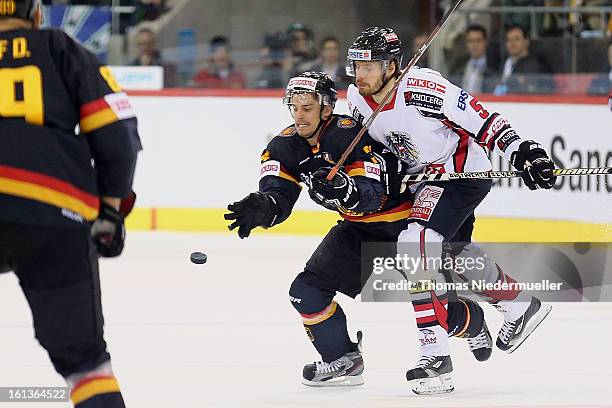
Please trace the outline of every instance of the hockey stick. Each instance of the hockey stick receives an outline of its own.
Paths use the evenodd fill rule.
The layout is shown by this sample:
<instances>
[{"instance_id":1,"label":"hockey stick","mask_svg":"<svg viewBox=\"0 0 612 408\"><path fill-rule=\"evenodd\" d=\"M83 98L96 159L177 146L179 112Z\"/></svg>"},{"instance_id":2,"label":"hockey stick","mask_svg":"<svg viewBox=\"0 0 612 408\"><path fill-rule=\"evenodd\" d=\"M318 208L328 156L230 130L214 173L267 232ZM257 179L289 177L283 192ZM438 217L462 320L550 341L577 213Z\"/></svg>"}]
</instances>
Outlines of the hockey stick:
<instances>
[{"instance_id":1,"label":"hockey stick","mask_svg":"<svg viewBox=\"0 0 612 408\"><path fill-rule=\"evenodd\" d=\"M387 104L391 97L397 90L403 78L416 63L427 49L438 33L450 16L458 7L462 0L457 0L454 5L450 8L430 34L425 42L414 55L405 68L401 71L400 75L396 80L394 85L387 93L379 105L374 111L367 121L363 125L362 129L358 133L329 173L326 178L328 181L332 180L355 147L368 129L375 118Z\"/></svg>"},{"instance_id":2,"label":"hockey stick","mask_svg":"<svg viewBox=\"0 0 612 408\"><path fill-rule=\"evenodd\" d=\"M523 171L486 171L484 172L450 173L430 174L421 174L407 175L402 179L402 183L407 183L427 181L446 181L462 179L503 179L507 178L522 177ZM585 168L557 169L553 170L554 176L566 176L605 175L612 174L612 167L599 167L597 168Z\"/></svg>"}]
</instances>

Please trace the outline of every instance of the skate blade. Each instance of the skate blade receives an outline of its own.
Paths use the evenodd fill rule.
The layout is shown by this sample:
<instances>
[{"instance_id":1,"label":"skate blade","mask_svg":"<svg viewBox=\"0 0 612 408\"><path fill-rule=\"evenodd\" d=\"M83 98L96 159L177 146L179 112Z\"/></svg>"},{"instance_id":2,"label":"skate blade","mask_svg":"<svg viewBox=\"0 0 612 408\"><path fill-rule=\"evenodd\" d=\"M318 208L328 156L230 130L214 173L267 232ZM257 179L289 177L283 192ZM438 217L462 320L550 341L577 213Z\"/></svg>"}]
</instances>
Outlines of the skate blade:
<instances>
[{"instance_id":1,"label":"skate blade","mask_svg":"<svg viewBox=\"0 0 612 408\"><path fill-rule=\"evenodd\" d=\"M450 374L443 374L438 377L410 380L409 383L413 392L418 395L428 395L445 394L454 391L454 385Z\"/></svg>"},{"instance_id":2,"label":"skate blade","mask_svg":"<svg viewBox=\"0 0 612 408\"><path fill-rule=\"evenodd\" d=\"M511 348L506 351L506 353L510 354L516 350L544 320L548 316L552 309L551 305L542 304L540 309L530 320L527 326L522 335L519 339Z\"/></svg>"},{"instance_id":3,"label":"skate blade","mask_svg":"<svg viewBox=\"0 0 612 408\"><path fill-rule=\"evenodd\" d=\"M355 386L364 385L364 380L361 374L354 376L344 376L328 380L329 381L310 381L302 378L302 384L312 387L334 387Z\"/></svg>"}]
</instances>

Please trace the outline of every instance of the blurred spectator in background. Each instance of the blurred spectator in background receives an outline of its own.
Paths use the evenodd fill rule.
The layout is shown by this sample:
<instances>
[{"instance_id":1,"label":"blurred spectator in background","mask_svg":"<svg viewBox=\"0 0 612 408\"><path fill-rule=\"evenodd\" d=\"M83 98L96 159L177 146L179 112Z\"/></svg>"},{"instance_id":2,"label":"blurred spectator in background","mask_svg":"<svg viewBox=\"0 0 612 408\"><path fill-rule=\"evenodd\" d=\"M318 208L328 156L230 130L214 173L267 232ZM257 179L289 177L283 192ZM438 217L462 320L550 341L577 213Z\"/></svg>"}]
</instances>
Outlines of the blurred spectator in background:
<instances>
[{"instance_id":1,"label":"blurred spectator in background","mask_svg":"<svg viewBox=\"0 0 612 408\"><path fill-rule=\"evenodd\" d=\"M301 23L294 23L289 26L287 30L288 48L288 54L284 62L285 78L283 82L287 82L291 78L304 71L315 62L316 52L314 45L314 36L310 28Z\"/></svg>"},{"instance_id":2,"label":"blurred spectator in background","mask_svg":"<svg viewBox=\"0 0 612 408\"><path fill-rule=\"evenodd\" d=\"M490 48L489 51L494 50L499 51L499 46L495 48L499 39L497 28L500 23L501 18L499 14L477 13L470 13L464 14L460 12L454 14L449 18L448 23L438 34L435 41L436 46L441 46L448 74L453 74L464 65L469 56L466 51L465 46L465 38L468 27L472 25L478 25L489 29L490 36L492 41L487 42ZM463 0L460 6L462 10L469 9L482 9L494 6L498 6L499 0ZM452 6L453 0L439 1L440 9L438 13L439 17ZM456 78L450 78L454 82L458 84L461 80ZM497 60L499 60L499 52L497 52Z\"/></svg>"},{"instance_id":3,"label":"blurred spectator in background","mask_svg":"<svg viewBox=\"0 0 612 408\"><path fill-rule=\"evenodd\" d=\"M155 35L151 29L145 28L139 30L136 36L137 56L131 63L131 65L140 66L161 66L162 64L161 55L157 47Z\"/></svg>"},{"instance_id":4,"label":"blurred spectator in background","mask_svg":"<svg viewBox=\"0 0 612 408\"><path fill-rule=\"evenodd\" d=\"M531 32L532 25L531 13L526 13L517 12L515 13L503 13L503 27L513 27L518 26L523 27L526 33ZM541 7L545 6L545 0L501 0L499 5L503 6L520 7L528 7L532 6ZM539 13L536 16L536 24L543 18L543 14Z\"/></svg>"},{"instance_id":5,"label":"blurred spectator in background","mask_svg":"<svg viewBox=\"0 0 612 408\"><path fill-rule=\"evenodd\" d=\"M478 25L472 25L467 28L465 36L466 46L468 51L469 57L466 63L455 71L450 73L450 77L461 84L459 85L470 94L489 93L493 91L498 80L499 65L499 61L488 53L488 38L486 29L482 26Z\"/></svg>"},{"instance_id":6,"label":"blurred spectator in background","mask_svg":"<svg viewBox=\"0 0 612 408\"><path fill-rule=\"evenodd\" d=\"M164 87L172 87L176 85L176 66L172 64L167 64L162 61L161 55L156 43L156 38L154 32L150 29L144 28L139 30L136 36L137 57L129 64L135 66L160 66L164 68Z\"/></svg>"},{"instance_id":7,"label":"blurred spectator in background","mask_svg":"<svg viewBox=\"0 0 612 408\"><path fill-rule=\"evenodd\" d=\"M416 53L427 40L429 34L425 33L419 33L413 38L412 45L412 55L416 54ZM426 51L419 60L416 65L420 67L429 67L428 51Z\"/></svg>"},{"instance_id":8,"label":"blurred spectator in background","mask_svg":"<svg viewBox=\"0 0 612 408\"><path fill-rule=\"evenodd\" d=\"M246 84L246 77L235 65L231 58L229 40L223 36L215 36L210 40L208 67L202 70L195 75L192 82L194 86L204 88L244 88Z\"/></svg>"},{"instance_id":9,"label":"blurred spectator in background","mask_svg":"<svg viewBox=\"0 0 612 408\"><path fill-rule=\"evenodd\" d=\"M336 37L330 36L325 38L321 41L320 56L318 60L314 64L307 68L307 70L327 73L334 81L337 88L338 89L346 90L352 81L351 78L346 75L346 65L344 62L344 57L341 61L340 56L341 49L339 41Z\"/></svg>"},{"instance_id":10,"label":"blurred spectator in background","mask_svg":"<svg viewBox=\"0 0 612 408\"><path fill-rule=\"evenodd\" d=\"M608 63L606 67L602 70L602 73L596 76L591 83L588 89L589 94L603 95L607 94L612 86L612 42L610 42L608 46Z\"/></svg>"},{"instance_id":11,"label":"blurred spectator in background","mask_svg":"<svg viewBox=\"0 0 612 408\"><path fill-rule=\"evenodd\" d=\"M555 89L554 81L551 75L553 72L552 68L543 60L534 55L530 54L529 50L530 46L530 40L524 28L520 26L511 26L506 31L506 49L508 56L503 67L501 82L495 90L496 94L503 94L507 92L513 93L552 93Z\"/></svg>"},{"instance_id":12,"label":"blurred spectator in background","mask_svg":"<svg viewBox=\"0 0 612 408\"><path fill-rule=\"evenodd\" d=\"M166 13L169 9L167 5L167 0L138 0L135 4L135 10L132 16L132 24L135 25L143 21L153 21L158 19L162 14Z\"/></svg>"},{"instance_id":13,"label":"blurred spectator in background","mask_svg":"<svg viewBox=\"0 0 612 408\"><path fill-rule=\"evenodd\" d=\"M541 27L539 31L540 36L545 37L559 37L570 33L573 28L571 24L569 13L565 12L566 13L547 13L543 15ZM566 6L566 0L545 0L545 6L550 7L561 7ZM571 5L575 7L575 4Z\"/></svg>"},{"instance_id":14,"label":"blurred spectator in background","mask_svg":"<svg viewBox=\"0 0 612 408\"><path fill-rule=\"evenodd\" d=\"M606 21L602 19L602 15L599 13L583 13L581 16L582 26L582 30L579 35L584 38L600 38L604 37L607 30ZM581 5L585 7L591 7L610 6L612 3L608 0L583 0Z\"/></svg>"},{"instance_id":15,"label":"blurred spectator in background","mask_svg":"<svg viewBox=\"0 0 612 408\"><path fill-rule=\"evenodd\" d=\"M264 47L260 50L262 70L254 85L258 88L271 88L275 89L285 87L283 63L287 55L286 44L286 38L285 33L281 32L270 34L266 34L264 41Z\"/></svg>"}]
</instances>

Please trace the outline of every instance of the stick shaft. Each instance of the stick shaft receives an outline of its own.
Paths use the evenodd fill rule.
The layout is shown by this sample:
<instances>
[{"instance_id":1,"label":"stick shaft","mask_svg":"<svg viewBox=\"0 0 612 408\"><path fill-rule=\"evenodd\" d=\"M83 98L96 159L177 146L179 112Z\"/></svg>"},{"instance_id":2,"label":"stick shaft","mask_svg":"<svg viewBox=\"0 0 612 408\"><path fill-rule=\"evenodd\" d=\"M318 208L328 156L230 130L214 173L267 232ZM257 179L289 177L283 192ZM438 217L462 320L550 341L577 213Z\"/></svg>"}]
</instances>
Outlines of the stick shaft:
<instances>
[{"instance_id":1,"label":"stick shaft","mask_svg":"<svg viewBox=\"0 0 612 408\"><path fill-rule=\"evenodd\" d=\"M523 172L517 171L487 171L485 172L451 173L431 174L425 174L405 175L402 181L405 183L411 182L432 181L446 181L462 179L500 179L521 177ZM556 169L552 171L555 176L565 176L608 175L612 174L612 167L600 167L596 168L584 168L562 169Z\"/></svg>"},{"instance_id":2,"label":"stick shaft","mask_svg":"<svg viewBox=\"0 0 612 408\"><path fill-rule=\"evenodd\" d=\"M408 72L416 63L424 53L435 38L450 16L458 7L462 0L457 0L438 23L425 42L413 56L406 67L402 70L400 75L396 80L394 85L387 93L379 105L364 124L362 128L355 137L351 143L346 149L338 161L334 166L326 178L329 182L336 175L340 168L354 149L370 126L373 121L386 105L397 90L402 80Z\"/></svg>"}]
</instances>

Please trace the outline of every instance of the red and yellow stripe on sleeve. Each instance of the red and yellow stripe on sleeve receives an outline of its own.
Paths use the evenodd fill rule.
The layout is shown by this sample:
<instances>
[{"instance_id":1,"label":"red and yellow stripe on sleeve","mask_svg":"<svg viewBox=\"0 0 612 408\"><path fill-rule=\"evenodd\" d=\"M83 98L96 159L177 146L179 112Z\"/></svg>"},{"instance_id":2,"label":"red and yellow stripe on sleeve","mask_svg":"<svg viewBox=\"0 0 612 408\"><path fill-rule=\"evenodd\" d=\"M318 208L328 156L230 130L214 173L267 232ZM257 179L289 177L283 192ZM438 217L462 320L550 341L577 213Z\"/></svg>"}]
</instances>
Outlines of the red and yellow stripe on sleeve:
<instances>
[{"instance_id":1,"label":"red and yellow stripe on sleeve","mask_svg":"<svg viewBox=\"0 0 612 408\"><path fill-rule=\"evenodd\" d=\"M54 177L27 170L9 166L0 166L0 193L6 194L41 202L61 208L65 208L82 216L89 221L96 219L99 211L99 198L96 196L79 189L67 182Z\"/></svg>"},{"instance_id":2,"label":"red and yellow stripe on sleeve","mask_svg":"<svg viewBox=\"0 0 612 408\"><path fill-rule=\"evenodd\" d=\"M348 176L352 177L357 176L366 176L366 173L363 161L358 161L350 164L345 167Z\"/></svg>"},{"instance_id":3,"label":"red and yellow stripe on sleeve","mask_svg":"<svg viewBox=\"0 0 612 408\"><path fill-rule=\"evenodd\" d=\"M135 115L129 100L127 94L122 92L107 95L101 98L83 105L80 110L80 129L82 133L89 133L124 119L135 117Z\"/></svg>"}]
</instances>

